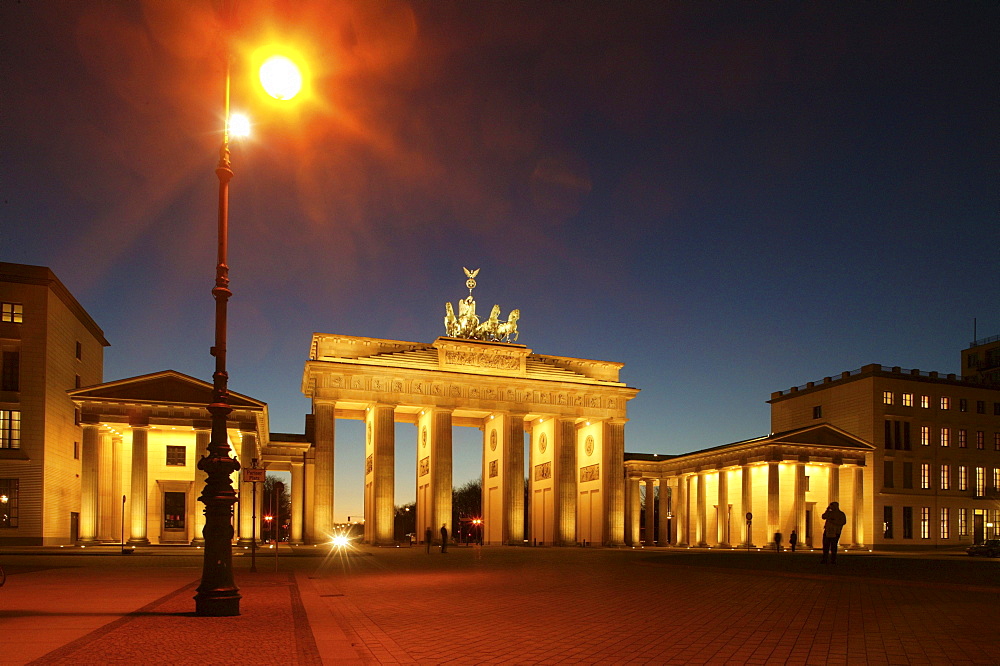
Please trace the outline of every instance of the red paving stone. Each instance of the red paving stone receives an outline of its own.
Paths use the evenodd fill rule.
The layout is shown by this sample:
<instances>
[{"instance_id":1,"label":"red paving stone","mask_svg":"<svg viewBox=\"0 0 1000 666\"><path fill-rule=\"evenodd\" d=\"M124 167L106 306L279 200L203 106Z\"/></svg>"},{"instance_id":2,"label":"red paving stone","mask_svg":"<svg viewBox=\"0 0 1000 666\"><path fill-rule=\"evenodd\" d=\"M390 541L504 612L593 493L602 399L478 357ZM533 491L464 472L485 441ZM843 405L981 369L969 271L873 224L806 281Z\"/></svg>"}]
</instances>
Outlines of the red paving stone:
<instances>
[{"instance_id":1,"label":"red paving stone","mask_svg":"<svg viewBox=\"0 0 1000 666\"><path fill-rule=\"evenodd\" d=\"M196 572L184 558L126 560L130 570L89 563L84 575L23 569L0 593L0 616L18 620L19 631L6 631L0 621L0 664L31 661L2 655L29 654L32 644L23 627L37 626L41 636L64 636L30 658L37 664L125 663L168 664L377 664L596 664L1000 664L1000 642L995 629L1000 599L1000 562L844 555L836 567L821 567L817 555L580 549L454 548L445 555L414 549L367 549L359 556L326 560L314 557L289 557L281 560L282 573L248 574L245 562L237 561L242 615L235 618L201 618L192 616ZM97 614L72 605L74 584L84 586L102 611ZM45 610L44 600L29 597L30 587L62 590L58 609ZM127 604L127 598L139 599L153 581L163 590L153 600ZM191 569L172 576L164 569L175 560ZM102 577L117 586L100 585Z\"/></svg>"}]
</instances>

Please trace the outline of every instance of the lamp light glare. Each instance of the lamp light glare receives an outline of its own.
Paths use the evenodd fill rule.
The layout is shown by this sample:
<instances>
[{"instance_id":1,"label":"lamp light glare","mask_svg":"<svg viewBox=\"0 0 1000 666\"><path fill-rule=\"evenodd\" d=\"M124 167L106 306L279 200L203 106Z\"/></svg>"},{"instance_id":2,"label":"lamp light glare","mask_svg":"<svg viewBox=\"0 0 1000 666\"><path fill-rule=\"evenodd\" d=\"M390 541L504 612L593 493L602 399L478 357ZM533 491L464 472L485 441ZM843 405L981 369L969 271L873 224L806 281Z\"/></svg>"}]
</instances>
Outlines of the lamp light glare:
<instances>
[{"instance_id":1,"label":"lamp light glare","mask_svg":"<svg viewBox=\"0 0 1000 666\"><path fill-rule=\"evenodd\" d=\"M289 100L295 97L301 90L303 81L301 71L288 57L276 55L267 59L260 67L259 74L262 87L272 97L279 100Z\"/></svg>"},{"instance_id":2,"label":"lamp light glare","mask_svg":"<svg viewBox=\"0 0 1000 666\"><path fill-rule=\"evenodd\" d=\"M229 121L229 135L237 137L247 137L250 133L250 122L248 116L241 114L231 114Z\"/></svg>"}]
</instances>

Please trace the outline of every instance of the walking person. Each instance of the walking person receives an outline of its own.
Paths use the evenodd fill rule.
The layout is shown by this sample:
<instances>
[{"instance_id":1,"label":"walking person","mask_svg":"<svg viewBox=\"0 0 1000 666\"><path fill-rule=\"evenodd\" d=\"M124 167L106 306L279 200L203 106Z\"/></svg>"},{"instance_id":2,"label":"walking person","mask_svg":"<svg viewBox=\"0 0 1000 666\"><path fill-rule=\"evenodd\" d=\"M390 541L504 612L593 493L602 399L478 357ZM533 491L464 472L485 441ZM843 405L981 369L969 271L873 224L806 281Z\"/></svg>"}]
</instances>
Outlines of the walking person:
<instances>
[{"instance_id":1,"label":"walking person","mask_svg":"<svg viewBox=\"0 0 1000 666\"><path fill-rule=\"evenodd\" d=\"M825 521L823 536L823 555L821 563L826 563L835 564L836 562L838 544L843 528L846 524L847 520L846 515L839 507L839 502L832 502L821 516Z\"/></svg>"},{"instance_id":2,"label":"walking person","mask_svg":"<svg viewBox=\"0 0 1000 666\"><path fill-rule=\"evenodd\" d=\"M797 542L797 532L793 529L790 534L790 542L791 552L795 553Z\"/></svg>"},{"instance_id":3,"label":"walking person","mask_svg":"<svg viewBox=\"0 0 1000 666\"><path fill-rule=\"evenodd\" d=\"M429 554L431 549L432 531L430 527L428 526L425 531L425 537L426 553Z\"/></svg>"},{"instance_id":4,"label":"walking person","mask_svg":"<svg viewBox=\"0 0 1000 666\"><path fill-rule=\"evenodd\" d=\"M441 536L441 553L447 553L448 534L447 525L443 523L440 530Z\"/></svg>"}]
</instances>

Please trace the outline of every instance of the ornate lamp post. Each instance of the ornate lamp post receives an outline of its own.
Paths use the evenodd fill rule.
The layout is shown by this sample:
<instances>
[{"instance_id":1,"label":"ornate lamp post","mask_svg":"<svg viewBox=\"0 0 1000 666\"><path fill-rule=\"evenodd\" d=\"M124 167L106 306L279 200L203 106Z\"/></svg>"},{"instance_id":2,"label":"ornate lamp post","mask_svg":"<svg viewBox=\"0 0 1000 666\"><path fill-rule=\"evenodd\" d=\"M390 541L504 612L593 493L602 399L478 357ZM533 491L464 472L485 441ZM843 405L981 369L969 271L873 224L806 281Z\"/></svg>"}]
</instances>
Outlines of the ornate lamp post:
<instances>
[{"instance_id":1,"label":"ornate lamp post","mask_svg":"<svg viewBox=\"0 0 1000 666\"><path fill-rule=\"evenodd\" d=\"M231 450L228 438L227 420L231 410L228 394L228 374L226 368L227 308L230 295L228 268L228 221L229 181L234 177L230 161L229 138L233 126L230 114L230 55L227 48L225 56L224 118L225 124L218 165L215 170L219 183L218 208L218 250L215 285L212 291L215 301L215 344L210 350L215 359L212 402L208 406L212 424L207 454L199 460L197 467L208 474L200 499L205 505L203 576L195 597L197 616L234 616L240 614L239 604L241 597L235 584L232 570L233 508L238 496L232 485L231 475L240 469L240 463L229 455ZM293 63L285 57L277 56L265 63L261 70L262 84L267 92L277 99L290 99L296 95L302 84L301 76ZM271 92L276 85L279 93ZM271 64L276 58L279 66Z\"/></svg>"}]
</instances>

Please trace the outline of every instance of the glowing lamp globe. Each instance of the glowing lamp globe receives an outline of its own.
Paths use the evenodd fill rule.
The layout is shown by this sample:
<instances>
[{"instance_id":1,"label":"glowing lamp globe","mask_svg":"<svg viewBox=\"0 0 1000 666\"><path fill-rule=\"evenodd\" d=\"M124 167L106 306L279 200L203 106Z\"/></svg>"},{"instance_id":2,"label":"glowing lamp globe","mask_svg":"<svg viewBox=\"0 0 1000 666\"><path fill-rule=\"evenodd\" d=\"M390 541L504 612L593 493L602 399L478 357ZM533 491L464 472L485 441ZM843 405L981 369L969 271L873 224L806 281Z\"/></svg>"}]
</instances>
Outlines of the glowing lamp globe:
<instances>
[{"instance_id":1,"label":"glowing lamp globe","mask_svg":"<svg viewBox=\"0 0 1000 666\"><path fill-rule=\"evenodd\" d=\"M295 97L301 90L303 81L301 72L294 62L284 56L276 55L267 59L260 67L259 74L262 87L272 97L279 100L289 100Z\"/></svg>"},{"instance_id":2,"label":"glowing lamp globe","mask_svg":"<svg viewBox=\"0 0 1000 666\"><path fill-rule=\"evenodd\" d=\"M241 137L247 137L250 133L250 122L248 117L242 114L233 114L230 116L229 127L229 131L232 136Z\"/></svg>"}]
</instances>

